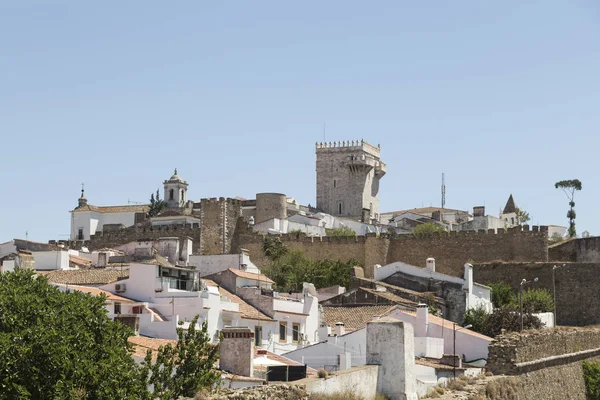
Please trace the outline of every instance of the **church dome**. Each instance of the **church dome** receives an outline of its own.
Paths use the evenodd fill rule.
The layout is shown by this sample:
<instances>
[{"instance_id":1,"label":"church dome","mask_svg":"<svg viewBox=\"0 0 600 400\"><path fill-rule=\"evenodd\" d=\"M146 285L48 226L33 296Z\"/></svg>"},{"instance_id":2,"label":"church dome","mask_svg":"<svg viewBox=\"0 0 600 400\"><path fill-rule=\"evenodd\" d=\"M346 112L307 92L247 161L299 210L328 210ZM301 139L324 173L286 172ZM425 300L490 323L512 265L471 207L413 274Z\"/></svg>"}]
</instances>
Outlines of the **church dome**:
<instances>
[{"instance_id":1,"label":"church dome","mask_svg":"<svg viewBox=\"0 0 600 400\"><path fill-rule=\"evenodd\" d=\"M169 182L184 182L184 180L179 176L176 168L175 167L174 174L170 177Z\"/></svg>"}]
</instances>

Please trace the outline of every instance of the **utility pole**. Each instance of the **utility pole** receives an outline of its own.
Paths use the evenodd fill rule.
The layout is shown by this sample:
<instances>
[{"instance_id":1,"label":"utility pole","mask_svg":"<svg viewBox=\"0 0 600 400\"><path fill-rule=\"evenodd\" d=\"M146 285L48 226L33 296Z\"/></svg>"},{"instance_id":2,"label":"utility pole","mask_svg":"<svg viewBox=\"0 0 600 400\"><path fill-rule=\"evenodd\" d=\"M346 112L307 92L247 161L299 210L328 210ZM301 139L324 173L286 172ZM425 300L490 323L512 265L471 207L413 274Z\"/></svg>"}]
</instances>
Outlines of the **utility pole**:
<instances>
[{"instance_id":1,"label":"utility pole","mask_svg":"<svg viewBox=\"0 0 600 400\"><path fill-rule=\"evenodd\" d=\"M446 174L442 173L442 177L441 194L441 207L442 209L445 208L446 198L446 192L445 179L445 175Z\"/></svg>"}]
</instances>

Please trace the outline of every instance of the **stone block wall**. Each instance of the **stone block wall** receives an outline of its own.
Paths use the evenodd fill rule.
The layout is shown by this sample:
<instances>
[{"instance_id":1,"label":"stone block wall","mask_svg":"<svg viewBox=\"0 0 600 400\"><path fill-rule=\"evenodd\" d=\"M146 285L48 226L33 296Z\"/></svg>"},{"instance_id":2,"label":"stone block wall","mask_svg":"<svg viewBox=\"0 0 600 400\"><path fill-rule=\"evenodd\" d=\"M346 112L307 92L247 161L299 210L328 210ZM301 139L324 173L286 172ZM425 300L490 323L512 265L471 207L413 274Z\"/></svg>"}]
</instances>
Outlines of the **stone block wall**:
<instances>
[{"instance_id":1,"label":"stone block wall","mask_svg":"<svg viewBox=\"0 0 600 400\"><path fill-rule=\"evenodd\" d=\"M202 234L200 237L199 253L207 255L226 254L237 251L232 249L232 243L235 234L237 222L241 215L241 201L234 199L226 198L201 199L201 204L200 213Z\"/></svg>"},{"instance_id":2,"label":"stone block wall","mask_svg":"<svg viewBox=\"0 0 600 400\"><path fill-rule=\"evenodd\" d=\"M518 398L523 400L544 399L586 399L586 393L581 364L583 360L598 361L600 354L600 329L582 328L562 328L536 331L529 331L522 334L514 333L498 336L495 342L489 346L488 368L495 374L518 375Z\"/></svg>"},{"instance_id":3,"label":"stone block wall","mask_svg":"<svg viewBox=\"0 0 600 400\"><path fill-rule=\"evenodd\" d=\"M600 324L600 297L597 292L600 285L600 263L565 263L564 266L555 270L557 320L558 325L580 326ZM490 283L504 282L512 286L514 290L518 291L522 279L530 280L538 277L538 282L528 285L527 288L544 288L553 292L553 278L552 269L554 265L563 265L563 263L498 263L490 263L474 264L474 281L485 284Z\"/></svg>"},{"instance_id":4,"label":"stone block wall","mask_svg":"<svg viewBox=\"0 0 600 400\"><path fill-rule=\"evenodd\" d=\"M600 263L600 237L590 237L588 238L580 238L571 240L551 246L549 249L549 261L556 261L587 262Z\"/></svg>"},{"instance_id":5,"label":"stone block wall","mask_svg":"<svg viewBox=\"0 0 600 400\"><path fill-rule=\"evenodd\" d=\"M491 232L452 232L422 237L415 237L411 235L394 236L370 234L366 236L350 237L307 237L303 235L282 235L281 239L289 248L302 250L309 258L318 260L328 258L346 261L353 259L364 267L365 277L372 278L374 264L385 265L398 260L417 266L425 266L425 260L429 257L436 257L436 271L455 276L462 275L465 262L514 261L534 261L544 262L548 260L547 227L534 227L531 232L527 226L522 229L511 229L507 232L501 231L497 234ZM262 252L262 235L246 229L239 229L236 245L249 250L251 258L258 266L266 265L268 261Z\"/></svg>"}]
</instances>

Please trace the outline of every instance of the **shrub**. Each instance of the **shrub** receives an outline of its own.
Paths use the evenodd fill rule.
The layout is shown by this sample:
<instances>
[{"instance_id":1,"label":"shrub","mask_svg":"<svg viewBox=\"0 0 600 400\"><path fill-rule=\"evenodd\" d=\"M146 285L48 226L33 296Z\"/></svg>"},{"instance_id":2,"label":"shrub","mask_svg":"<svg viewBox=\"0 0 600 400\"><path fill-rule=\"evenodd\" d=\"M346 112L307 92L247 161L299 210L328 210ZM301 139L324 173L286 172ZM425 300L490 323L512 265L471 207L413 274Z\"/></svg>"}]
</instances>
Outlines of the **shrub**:
<instances>
[{"instance_id":1,"label":"shrub","mask_svg":"<svg viewBox=\"0 0 600 400\"><path fill-rule=\"evenodd\" d=\"M465 314L465 324L469 324L473 325L472 329L475 331L491 337L495 337L501 333L503 329L507 332L520 331L521 325L520 311L513 305L494 310L493 314L488 314L484 309L474 309L468 310ZM523 325L524 329L540 329L542 326L540 319L530 313L523 312Z\"/></svg>"},{"instance_id":2,"label":"shrub","mask_svg":"<svg viewBox=\"0 0 600 400\"><path fill-rule=\"evenodd\" d=\"M322 368L317 371L318 378L326 379L328 376L328 372L324 369Z\"/></svg>"},{"instance_id":3,"label":"shrub","mask_svg":"<svg viewBox=\"0 0 600 400\"><path fill-rule=\"evenodd\" d=\"M352 229L346 226L342 226L342 227L330 229L326 229L326 234L327 236L348 237L354 237L356 236L356 232Z\"/></svg>"},{"instance_id":4,"label":"shrub","mask_svg":"<svg viewBox=\"0 0 600 400\"><path fill-rule=\"evenodd\" d=\"M467 325L469 324L472 325L471 329L477 332L483 333L485 331L490 314L482 307L477 307L479 308L471 309L467 310L464 317L464 324Z\"/></svg>"},{"instance_id":5,"label":"shrub","mask_svg":"<svg viewBox=\"0 0 600 400\"><path fill-rule=\"evenodd\" d=\"M486 284L491 287L491 298L494 308L501 308L507 305L516 303L517 299L516 295L511 286L503 282L499 282L497 283L490 283Z\"/></svg>"},{"instance_id":6,"label":"shrub","mask_svg":"<svg viewBox=\"0 0 600 400\"><path fill-rule=\"evenodd\" d=\"M518 400L519 398L517 392L517 384L518 382L516 378L504 378L491 381L487 384L485 392L488 399L493 400Z\"/></svg>"},{"instance_id":7,"label":"shrub","mask_svg":"<svg viewBox=\"0 0 600 400\"><path fill-rule=\"evenodd\" d=\"M535 313L552 312L554 307L553 298L552 294L548 290L544 289L539 289L531 288L526 290L522 292L523 310L531 313Z\"/></svg>"},{"instance_id":8,"label":"shrub","mask_svg":"<svg viewBox=\"0 0 600 400\"><path fill-rule=\"evenodd\" d=\"M600 400L600 365L595 362L583 361L582 363L583 375L587 393L590 400Z\"/></svg>"},{"instance_id":9,"label":"shrub","mask_svg":"<svg viewBox=\"0 0 600 400\"><path fill-rule=\"evenodd\" d=\"M427 236L436 233L442 233L446 231L444 227L440 225L433 223L426 223L418 225L413 229L413 235L418 236Z\"/></svg>"}]
</instances>

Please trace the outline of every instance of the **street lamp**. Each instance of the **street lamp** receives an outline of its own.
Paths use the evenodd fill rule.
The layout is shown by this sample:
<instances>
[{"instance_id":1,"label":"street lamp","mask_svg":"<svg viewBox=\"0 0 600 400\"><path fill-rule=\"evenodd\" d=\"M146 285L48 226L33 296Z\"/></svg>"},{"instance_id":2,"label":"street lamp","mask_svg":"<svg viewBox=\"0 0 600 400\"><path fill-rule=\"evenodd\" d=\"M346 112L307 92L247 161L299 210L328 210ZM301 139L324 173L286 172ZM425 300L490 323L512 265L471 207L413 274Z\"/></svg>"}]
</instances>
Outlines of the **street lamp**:
<instances>
[{"instance_id":1,"label":"street lamp","mask_svg":"<svg viewBox=\"0 0 600 400\"><path fill-rule=\"evenodd\" d=\"M472 328L472 325L470 324L467 325L458 329L456 329L456 323L453 323L453 357L454 355L453 364L453 371L454 379L456 379L456 357L455 359L456 353L456 332L461 330L463 329L467 329Z\"/></svg>"},{"instance_id":2,"label":"street lamp","mask_svg":"<svg viewBox=\"0 0 600 400\"><path fill-rule=\"evenodd\" d=\"M520 308L521 329L520 330L522 333L523 329L523 310L522 297L523 287L528 284L530 283L537 282L539 278L535 277L533 280L527 281L526 279L522 279L520 286L519 294Z\"/></svg>"},{"instance_id":3,"label":"street lamp","mask_svg":"<svg viewBox=\"0 0 600 400\"><path fill-rule=\"evenodd\" d=\"M557 315L556 296L555 275L555 270L559 268L567 266L565 265L567 264L564 264L560 265L554 265L552 269L553 289L553 293L554 313L554 325L557 326Z\"/></svg>"}]
</instances>

